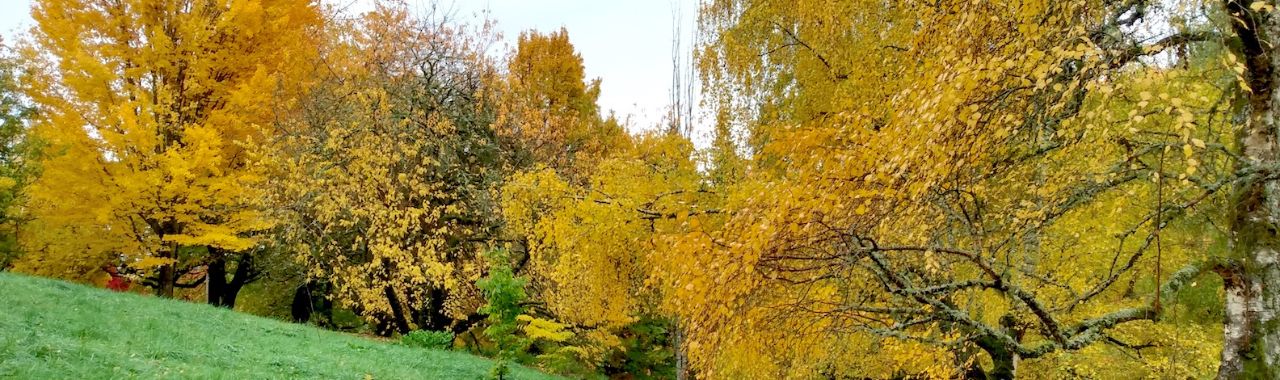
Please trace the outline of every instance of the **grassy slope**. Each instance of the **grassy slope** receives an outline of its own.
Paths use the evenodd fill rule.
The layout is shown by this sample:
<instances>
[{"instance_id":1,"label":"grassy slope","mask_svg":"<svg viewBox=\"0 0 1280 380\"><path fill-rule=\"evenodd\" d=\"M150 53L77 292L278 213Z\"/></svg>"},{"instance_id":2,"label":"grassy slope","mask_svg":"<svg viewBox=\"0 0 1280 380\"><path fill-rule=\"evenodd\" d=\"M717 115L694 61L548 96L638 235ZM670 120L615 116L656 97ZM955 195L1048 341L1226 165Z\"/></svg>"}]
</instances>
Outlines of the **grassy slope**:
<instances>
[{"instance_id":1,"label":"grassy slope","mask_svg":"<svg viewBox=\"0 0 1280 380\"><path fill-rule=\"evenodd\" d=\"M202 378L242 380L280 378L363 379L369 374L375 379L483 379L492 365L490 360L462 353L409 348L197 304L129 294L120 294L59 281L0 273L0 378L58 379L63 378ZM515 379L539 379L551 377L522 367L514 369Z\"/></svg>"}]
</instances>

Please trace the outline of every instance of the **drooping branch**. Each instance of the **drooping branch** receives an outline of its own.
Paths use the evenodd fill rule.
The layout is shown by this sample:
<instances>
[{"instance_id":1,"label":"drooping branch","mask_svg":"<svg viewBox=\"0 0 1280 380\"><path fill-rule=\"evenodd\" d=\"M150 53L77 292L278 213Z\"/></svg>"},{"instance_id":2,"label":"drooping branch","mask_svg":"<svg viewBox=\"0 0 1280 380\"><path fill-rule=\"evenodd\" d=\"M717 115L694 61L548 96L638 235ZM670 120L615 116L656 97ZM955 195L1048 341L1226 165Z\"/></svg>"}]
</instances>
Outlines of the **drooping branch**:
<instances>
[{"instance_id":1,"label":"drooping branch","mask_svg":"<svg viewBox=\"0 0 1280 380\"><path fill-rule=\"evenodd\" d=\"M786 47L801 47L813 54L819 61L831 74L835 80L843 80L848 79L848 74L844 73L836 73L833 65L829 59L816 49L802 39L791 29L775 21L770 21L777 31L781 31L793 42L785 44L781 48L776 48L765 54L765 55Z\"/></svg>"},{"instance_id":2,"label":"drooping branch","mask_svg":"<svg viewBox=\"0 0 1280 380\"><path fill-rule=\"evenodd\" d=\"M1053 317L1049 310L1038 300L1034 294L1005 280L1005 278L994 269L990 262L979 254L958 249L942 247L904 246L892 246L888 247L879 247L880 251L891 251L935 252L959 256L967 259L978 267L991 279L992 289L1002 291L1018 300L1030 309L1039 320L1050 337L1060 343L1064 342L1065 338L1062 333L1059 324Z\"/></svg>"},{"instance_id":3,"label":"drooping branch","mask_svg":"<svg viewBox=\"0 0 1280 380\"><path fill-rule=\"evenodd\" d=\"M884 282L890 292L927 307L928 313L941 320L958 323L972 329L975 337L986 337L1016 352L1023 358L1036 358L1058 350L1077 350L1109 337L1105 332L1121 324L1142 320L1156 320L1161 312L1155 305L1155 299L1143 306L1118 310L1069 325L1061 324L1055 310L1044 307L1035 294L1005 281L980 255L963 250L941 247L911 246L879 246L871 239L860 237L855 240L860 242L850 254L859 257L867 257L874 265L874 274ZM973 288L989 289L999 291L1020 302L1035 314L1049 340L1026 345L1003 330L974 319L961 310L943 301L954 293ZM976 265L986 276L995 276L990 280L968 280L917 288L888 262L881 252L933 252L961 257ZM1160 298L1171 298L1193 279L1218 265L1216 258L1190 264L1173 274L1159 287ZM880 335L896 337L911 336L903 331L905 325L895 325L888 334L871 327L863 330ZM854 307L849 310L872 314L882 311L896 311L891 313L882 313L891 316L900 308L881 308Z\"/></svg>"},{"instance_id":4,"label":"drooping branch","mask_svg":"<svg viewBox=\"0 0 1280 380\"><path fill-rule=\"evenodd\" d=\"M1133 61L1139 57L1157 54L1168 49L1186 45L1191 43L1208 41L1218 36L1218 34L1206 31L1183 31L1165 37L1158 40L1154 43L1145 45L1141 44L1135 44L1126 49L1122 49L1113 56L1112 61L1112 66L1118 67Z\"/></svg>"},{"instance_id":5,"label":"drooping branch","mask_svg":"<svg viewBox=\"0 0 1280 380\"><path fill-rule=\"evenodd\" d=\"M1160 315L1153 299L1150 303L1141 307L1118 310L1095 318L1085 320L1071 327L1066 331L1073 337L1061 348L1069 350L1074 350L1082 348L1098 340L1107 337L1104 333L1106 330L1123 323L1141 320L1154 320ZM1171 298L1187 284L1200 275L1212 269L1218 265L1219 261L1212 258L1207 260L1189 264L1171 275L1168 280L1161 285L1159 290L1160 298Z\"/></svg>"}]
</instances>

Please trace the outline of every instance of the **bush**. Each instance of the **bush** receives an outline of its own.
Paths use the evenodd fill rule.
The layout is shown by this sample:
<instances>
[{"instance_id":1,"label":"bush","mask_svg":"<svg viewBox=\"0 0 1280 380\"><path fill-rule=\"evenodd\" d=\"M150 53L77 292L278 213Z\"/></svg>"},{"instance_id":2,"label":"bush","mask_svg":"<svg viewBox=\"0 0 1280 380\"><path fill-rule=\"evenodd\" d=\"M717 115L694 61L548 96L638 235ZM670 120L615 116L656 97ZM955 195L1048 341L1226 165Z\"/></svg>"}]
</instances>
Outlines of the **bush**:
<instances>
[{"instance_id":1,"label":"bush","mask_svg":"<svg viewBox=\"0 0 1280 380\"><path fill-rule=\"evenodd\" d=\"M402 336L401 343L407 346L443 350L448 350L452 348L455 336L452 332L444 331L417 330Z\"/></svg>"},{"instance_id":2,"label":"bush","mask_svg":"<svg viewBox=\"0 0 1280 380\"><path fill-rule=\"evenodd\" d=\"M522 353L527 345L526 341L517 336L519 326L517 320L520 315L524 313L524 308L520 303L527 297L524 288L526 280L520 277L515 276L509 263L509 256L505 250L492 250L485 257L490 264L489 275L476 282L477 286L483 293L486 303L479 311L487 316L488 325L483 333L494 342L498 349L494 366L490 373L490 378L496 380L505 380L509 372L508 362L513 361Z\"/></svg>"}]
</instances>

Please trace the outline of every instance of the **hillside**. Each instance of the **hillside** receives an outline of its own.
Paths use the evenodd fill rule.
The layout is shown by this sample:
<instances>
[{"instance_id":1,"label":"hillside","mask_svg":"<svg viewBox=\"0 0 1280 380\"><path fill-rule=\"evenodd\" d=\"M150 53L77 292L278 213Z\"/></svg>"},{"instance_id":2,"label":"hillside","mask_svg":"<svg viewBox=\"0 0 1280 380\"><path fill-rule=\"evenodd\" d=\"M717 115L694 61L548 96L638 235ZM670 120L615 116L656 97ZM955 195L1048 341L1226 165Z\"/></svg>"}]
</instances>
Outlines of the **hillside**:
<instances>
[{"instance_id":1,"label":"hillside","mask_svg":"<svg viewBox=\"0 0 1280 380\"><path fill-rule=\"evenodd\" d=\"M462 353L410 348L197 304L114 292L53 280L0 272L0 378L86 378L208 378L231 379L304 378L343 379L483 379L492 364L490 360ZM552 377L526 368L515 368L514 374L517 379L540 379Z\"/></svg>"}]
</instances>

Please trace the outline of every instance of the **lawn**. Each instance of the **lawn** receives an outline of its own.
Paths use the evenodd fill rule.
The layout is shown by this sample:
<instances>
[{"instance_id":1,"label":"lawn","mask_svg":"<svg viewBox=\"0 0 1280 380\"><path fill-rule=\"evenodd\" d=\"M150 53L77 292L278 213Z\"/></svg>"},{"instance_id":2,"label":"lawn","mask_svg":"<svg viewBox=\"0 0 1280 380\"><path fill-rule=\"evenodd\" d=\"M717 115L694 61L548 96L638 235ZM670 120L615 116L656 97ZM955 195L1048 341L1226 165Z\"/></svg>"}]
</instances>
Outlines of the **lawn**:
<instances>
[{"instance_id":1,"label":"lawn","mask_svg":"<svg viewBox=\"0 0 1280 380\"><path fill-rule=\"evenodd\" d=\"M413 348L193 303L109 291L53 280L0 272L0 378L45 379L181 378L214 379L269 379L290 378L323 379L485 379L493 361L464 353ZM515 379L545 379L553 377L521 366L512 370Z\"/></svg>"}]
</instances>

